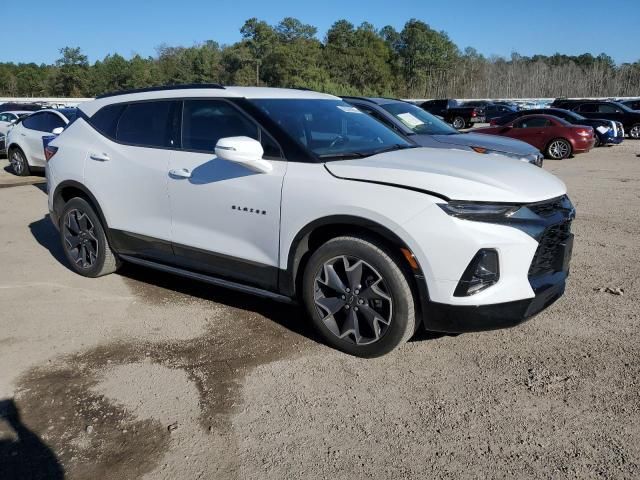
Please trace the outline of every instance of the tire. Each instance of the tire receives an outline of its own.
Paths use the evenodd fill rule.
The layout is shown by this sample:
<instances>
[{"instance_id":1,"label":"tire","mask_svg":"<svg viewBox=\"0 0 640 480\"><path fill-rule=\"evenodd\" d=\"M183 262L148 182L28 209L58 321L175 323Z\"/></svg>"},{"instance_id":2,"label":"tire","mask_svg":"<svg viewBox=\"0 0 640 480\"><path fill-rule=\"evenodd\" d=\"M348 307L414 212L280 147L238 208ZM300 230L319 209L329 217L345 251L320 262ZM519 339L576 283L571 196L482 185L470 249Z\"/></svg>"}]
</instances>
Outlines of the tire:
<instances>
[{"instance_id":1,"label":"tire","mask_svg":"<svg viewBox=\"0 0 640 480\"><path fill-rule=\"evenodd\" d=\"M602 143L598 134L595 134L595 139L594 148L598 148L598 147L602 146Z\"/></svg>"},{"instance_id":2,"label":"tire","mask_svg":"<svg viewBox=\"0 0 640 480\"><path fill-rule=\"evenodd\" d=\"M25 155L20 148L14 147L9 151L8 156L10 163L15 174L19 176L29 176L31 173L29 165Z\"/></svg>"},{"instance_id":3,"label":"tire","mask_svg":"<svg viewBox=\"0 0 640 480\"><path fill-rule=\"evenodd\" d=\"M453 120L452 124L454 128L456 128L458 130L462 129L465 127L466 123L464 119L460 116L456 116Z\"/></svg>"},{"instance_id":4,"label":"tire","mask_svg":"<svg viewBox=\"0 0 640 480\"><path fill-rule=\"evenodd\" d=\"M401 270L399 259L376 241L365 237L343 236L328 241L313 253L305 269L302 284L302 297L315 328L329 345L348 354L366 358L377 357L388 353L408 340L416 331L415 304L413 294L406 276Z\"/></svg>"},{"instance_id":5,"label":"tire","mask_svg":"<svg viewBox=\"0 0 640 480\"><path fill-rule=\"evenodd\" d=\"M640 139L640 123L633 125L629 131L629 134L630 138L635 139Z\"/></svg>"},{"instance_id":6,"label":"tire","mask_svg":"<svg viewBox=\"0 0 640 480\"><path fill-rule=\"evenodd\" d=\"M72 270L81 275L92 278L98 277L115 272L120 267L120 262L108 243L103 225L94 209L85 199L77 197L66 203L60 217L59 225L60 237L64 252Z\"/></svg>"},{"instance_id":7,"label":"tire","mask_svg":"<svg viewBox=\"0 0 640 480\"><path fill-rule=\"evenodd\" d=\"M572 148L571 144L568 140L561 138L557 138L550 141L545 151L546 156L551 159L558 160L562 160L567 158L571 156L572 152Z\"/></svg>"}]
</instances>

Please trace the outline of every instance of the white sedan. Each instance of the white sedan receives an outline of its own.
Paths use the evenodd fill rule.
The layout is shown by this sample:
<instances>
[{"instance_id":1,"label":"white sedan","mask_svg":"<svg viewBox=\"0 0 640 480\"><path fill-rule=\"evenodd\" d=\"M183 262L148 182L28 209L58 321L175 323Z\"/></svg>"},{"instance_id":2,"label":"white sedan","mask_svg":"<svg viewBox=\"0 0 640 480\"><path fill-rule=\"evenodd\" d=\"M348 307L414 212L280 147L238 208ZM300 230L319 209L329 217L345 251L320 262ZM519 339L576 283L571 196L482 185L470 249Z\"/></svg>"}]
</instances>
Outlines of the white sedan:
<instances>
[{"instance_id":1,"label":"white sedan","mask_svg":"<svg viewBox=\"0 0 640 480\"><path fill-rule=\"evenodd\" d=\"M45 168L43 137L60 134L68 124L75 118L77 110L73 108L56 109L50 109L37 111L17 122L14 127L10 129L6 137L6 145L8 157L15 174L21 176L30 175L32 168Z\"/></svg>"},{"instance_id":2,"label":"white sedan","mask_svg":"<svg viewBox=\"0 0 640 480\"><path fill-rule=\"evenodd\" d=\"M12 127L16 121L32 113L33 112L27 111L5 111L0 113L0 153L4 152L6 148L5 142L5 138L8 132Z\"/></svg>"}]
</instances>

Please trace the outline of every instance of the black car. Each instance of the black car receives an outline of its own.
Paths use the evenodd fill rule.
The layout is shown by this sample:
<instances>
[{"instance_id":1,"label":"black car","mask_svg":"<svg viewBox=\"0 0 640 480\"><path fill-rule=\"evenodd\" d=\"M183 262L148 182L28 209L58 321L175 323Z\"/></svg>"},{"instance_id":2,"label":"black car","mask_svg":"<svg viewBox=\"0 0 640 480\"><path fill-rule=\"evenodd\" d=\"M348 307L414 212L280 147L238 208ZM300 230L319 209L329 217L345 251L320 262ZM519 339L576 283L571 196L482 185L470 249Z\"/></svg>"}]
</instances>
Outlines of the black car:
<instances>
[{"instance_id":1,"label":"black car","mask_svg":"<svg viewBox=\"0 0 640 480\"><path fill-rule=\"evenodd\" d=\"M514 113L518 112L517 108L509 106L497 104L490 104L484 107L485 111L485 115L486 121L490 122L492 120L508 114L510 113Z\"/></svg>"},{"instance_id":2,"label":"black car","mask_svg":"<svg viewBox=\"0 0 640 480\"><path fill-rule=\"evenodd\" d=\"M561 118L572 124L591 126L594 130L596 134L596 142L595 146L618 144L622 142L624 138L624 129L622 123L612 120L587 118L575 112L569 110L558 108L544 108L513 112L490 121L492 126L499 126L504 125L524 115L537 114L546 114Z\"/></svg>"},{"instance_id":3,"label":"black car","mask_svg":"<svg viewBox=\"0 0 640 480\"><path fill-rule=\"evenodd\" d=\"M456 100L450 99L438 99L424 102L419 105L421 108L430 113L442 117L448 123L452 125L457 129L467 128L471 127L474 123L481 123L485 122L485 112L483 107L476 107L461 105Z\"/></svg>"},{"instance_id":4,"label":"black car","mask_svg":"<svg viewBox=\"0 0 640 480\"><path fill-rule=\"evenodd\" d=\"M625 130L631 138L640 139L640 111L631 110L628 106L612 101L592 100L584 99L580 100L570 99L556 99L550 106L554 108L560 108L570 110L578 113L587 118L595 118L611 120L619 122L623 124Z\"/></svg>"},{"instance_id":5,"label":"black car","mask_svg":"<svg viewBox=\"0 0 640 480\"><path fill-rule=\"evenodd\" d=\"M618 102L628 107L633 110L640 110L640 99L634 99L632 100L626 100Z\"/></svg>"}]
</instances>

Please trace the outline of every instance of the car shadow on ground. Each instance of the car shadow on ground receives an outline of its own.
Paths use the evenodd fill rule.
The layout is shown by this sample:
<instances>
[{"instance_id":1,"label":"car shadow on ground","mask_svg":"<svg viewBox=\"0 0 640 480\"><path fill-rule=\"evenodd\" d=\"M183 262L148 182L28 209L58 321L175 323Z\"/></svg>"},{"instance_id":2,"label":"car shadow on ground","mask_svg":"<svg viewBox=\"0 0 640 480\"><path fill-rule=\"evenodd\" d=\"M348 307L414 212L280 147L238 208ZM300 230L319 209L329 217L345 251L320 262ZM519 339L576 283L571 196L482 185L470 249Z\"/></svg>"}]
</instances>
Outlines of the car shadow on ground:
<instances>
[{"instance_id":1,"label":"car shadow on ground","mask_svg":"<svg viewBox=\"0 0 640 480\"><path fill-rule=\"evenodd\" d=\"M152 302L161 301L160 297L166 296L162 291L168 291L255 313L263 316L295 333L319 343L325 343L314 330L302 306L296 304L292 305L212 285L202 282L131 264L125 263L117 273L121 276L135 283L137 293ZM30 224L29 228L36 241L43 247L65 268L69 269L60 241L58 232L47 214L41 219ZM410 341L422 341L433 340L453 335L439 332L428 332L420 327Z\"/></svg>"},{"instance_id":2,"label":"car shadow on ground","mask_svg":"<svg viewBox=\"0 0 640 480\"><path fill-rule=\"evenodd\" d=\"M192 297L218 303L229 307L253 312L263 316L277 323L291 331L317 342L321 341L308 321L302 308L297 305L291 305L256 296L235 291L144 267L126 263L119 269L118 274L128 280L136 282L136 292L153 302L157 297L162 296L162 289ZM44 248L65 268L70 270L60 240L59 234L47 214L42 219L32 222L29 226L31 233L37 242Z\"/></svg>"},{"instance_id":3,"label":"car shadow on ground","mask_svg":"<svg viewBox=\"0 0 640 480\"><path fill-rule=\"evenodd\" d=\"M9 433L10 438L5 434L0 437L0 475L3 480L23 480L27 479L60 480L64 479L64 470L53 452L41 439L22 423L19 410L12 399L2 399L0 403L0 433Z\"/></svg>"}]
</instances>

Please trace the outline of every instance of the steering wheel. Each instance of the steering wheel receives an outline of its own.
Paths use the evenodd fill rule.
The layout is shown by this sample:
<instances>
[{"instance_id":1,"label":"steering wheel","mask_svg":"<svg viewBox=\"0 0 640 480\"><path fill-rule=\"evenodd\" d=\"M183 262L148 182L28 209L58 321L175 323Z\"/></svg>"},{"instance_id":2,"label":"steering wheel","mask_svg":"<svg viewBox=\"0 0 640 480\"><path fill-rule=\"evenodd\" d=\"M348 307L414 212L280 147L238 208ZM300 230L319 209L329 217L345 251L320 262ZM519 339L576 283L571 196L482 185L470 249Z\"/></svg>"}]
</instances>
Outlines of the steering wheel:
<instances>
[{"instance_id":1,"label":"steering wheel","mask_svg":"<svg viewBox=\"0 0 640 480\"><path fill-rule=\"evenodd\" d=\"M339 144L343 143L347 143L349 140L349 138L343 135L337 135L332 141L329 146L329 148L332 148Z\"/></svg>"}]
</instances>

